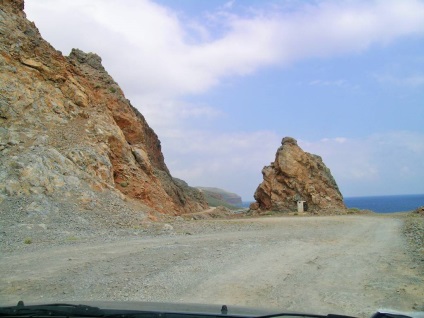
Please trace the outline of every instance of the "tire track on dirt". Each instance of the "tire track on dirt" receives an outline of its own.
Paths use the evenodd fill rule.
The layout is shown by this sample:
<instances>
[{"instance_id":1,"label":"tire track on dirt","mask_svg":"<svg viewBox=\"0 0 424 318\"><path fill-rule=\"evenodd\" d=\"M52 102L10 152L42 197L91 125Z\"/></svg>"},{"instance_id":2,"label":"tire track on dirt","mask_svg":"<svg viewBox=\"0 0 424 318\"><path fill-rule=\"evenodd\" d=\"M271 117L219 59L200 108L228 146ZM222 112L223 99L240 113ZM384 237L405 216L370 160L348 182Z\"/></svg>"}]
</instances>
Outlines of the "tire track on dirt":
<instances>
[{"instance_id":1,"label":"tire track on dirt","mask_svg":"<svg viewBox=\"0 0 424 318\"><path fill-rule=\"evenodd\" d=\"M396 218L372 216L299 217L249 219L225 221L224 231L211 231L208 226L216 228L220 221L172 224L183 227L170 234L156 237L120 238L110 242L79 242L68 246L42 247L32 252L16 251L0 257L0 298L13 303L20 299L28 301L107 300L160 301L207 303L275 308L286 311L347 314L365 317L380 308L393 308L399 310L410 310L424 299L424 279L417 274L416 266L405 252L405 243L401 233L402 220ZM185 226L198 224L208 229L206 234L183 235Z\"/></svg>"}]
</instances>

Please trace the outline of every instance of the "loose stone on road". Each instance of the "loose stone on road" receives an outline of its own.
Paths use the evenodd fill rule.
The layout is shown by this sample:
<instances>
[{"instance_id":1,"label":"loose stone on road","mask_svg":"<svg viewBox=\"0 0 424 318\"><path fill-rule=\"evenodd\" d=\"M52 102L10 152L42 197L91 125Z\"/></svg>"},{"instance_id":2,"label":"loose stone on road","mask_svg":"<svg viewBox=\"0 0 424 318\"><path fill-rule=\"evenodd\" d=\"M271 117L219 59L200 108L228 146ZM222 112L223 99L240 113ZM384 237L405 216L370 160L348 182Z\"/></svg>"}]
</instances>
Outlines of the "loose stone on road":
<instances>
[{"instance_id":1,"label":"loose stone on road","mask_svg":"<svg viewBox=\"0 0 424 318\"><path fill-rule=\"evenodd\" d=\"M334 313L365 317L382 308L387 308L410 311L421 305L424 298L424 278L418 274L420 270L406 251L405 240L401 233L402 220L395 217L366 215L359 216L297 217L278 217L254 219L192 221L182 221L171 224L174 232L154 237L121 237L106 243L100 240L77 242L67 245L36 248L32 251L5 252L0 259L0 298L13 303L21 299L28 301L107 300L160 301L172 302L211 303L254 307L277 308L283 311L298 311L316 313Z\"/></svg>"}]
</instances>

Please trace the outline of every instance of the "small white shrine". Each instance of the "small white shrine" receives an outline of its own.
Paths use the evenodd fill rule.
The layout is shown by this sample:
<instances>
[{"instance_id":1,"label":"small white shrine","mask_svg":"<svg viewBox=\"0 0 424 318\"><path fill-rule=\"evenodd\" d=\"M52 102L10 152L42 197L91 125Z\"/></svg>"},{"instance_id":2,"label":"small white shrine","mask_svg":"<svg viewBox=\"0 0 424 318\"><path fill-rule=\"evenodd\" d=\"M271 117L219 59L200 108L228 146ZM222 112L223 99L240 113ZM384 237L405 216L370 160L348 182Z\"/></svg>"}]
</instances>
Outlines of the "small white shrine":
<instances>
[{"instance_id":1,"label":"small white shrine","mask_svg":"<svg viewBox=\"0 0 424 318\"><path fill-rule=\"evenodd\" d=\"M307 201L302 201L298 200L297 203L297 210L299 213L303 213L304 211L304 203Z\"/></svg>"}]
</instances>

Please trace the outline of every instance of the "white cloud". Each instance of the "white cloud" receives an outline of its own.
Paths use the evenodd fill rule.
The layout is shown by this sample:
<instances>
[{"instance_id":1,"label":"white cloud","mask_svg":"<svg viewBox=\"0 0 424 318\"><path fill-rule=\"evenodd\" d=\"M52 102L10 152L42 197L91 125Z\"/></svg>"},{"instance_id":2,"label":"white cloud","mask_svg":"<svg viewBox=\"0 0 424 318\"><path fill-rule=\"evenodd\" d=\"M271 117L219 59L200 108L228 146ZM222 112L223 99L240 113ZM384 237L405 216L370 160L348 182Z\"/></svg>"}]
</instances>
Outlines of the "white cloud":
<instances>
[{"instance_id":1,"label":"white cloud","mask_svg":"<svg viewBox=\"0 0 424 318\"><path fill-rule=\"evenodd\" d=\"M276 150L280 145L281 137L270 131L261 131L249 133L223 133L208 131L185 131L185 134L170 136L163 143L166 153L171 159L165 158L168 166L173 175L187 181L190 185L209 186L215 186L239 193L246 200L250 200L256 188L262 180L261 169L274 160Z\"/></svg>"},{"instance_id":2,"label":"white cloud","mask_svg":"<svg viewBox=\"0 0 424 318\"><path fill-rule=\"evenodd\" d=\"M227 1L223 6L224 9L230 9L234 6L235 0L230 0L232 1Z\"/></svg>"},{"instance_id":3,"label":"white cloud","mask_svg":"<svg viewBox=\"0 0 424 318\"><path fill-rule=\"evenodd\" d=\"M397 131L388 133L376 134L362 138L347 138L343 137L327 138L317 141L298 140L298 144L305 151L321 156L324 162L330 169L342 192L345 196L383 194L406 194L420 191L424 193L424 186L422 182L424 178L424 134L405 131ZM173 159L166 162L174 175L186 180L192 185L206 185L217 186L241 194L245 200L250 200L257 186L262 180L261 169L274 160L276 151L280 145L282 136L270 131L225 134L214 132L187 131L186 134L167 139L165 145L167 152Z\"/></svg>"},{"instance_id":4,"label":"white cloud","mask_svg":"<svg viewBox=\"0 0 424 318\"><path fill-rule=\"evenodd\" d=\"M382 83L386 83L398 86L417 87L424 86L424 75L416 74L408 76L402 77L385 74L386 75L374 75L374 76L377 80L378 81Z\"/></svg>"},{"instance_id":5,"label":"white cloud","mask_svg":"<svg viewBox=\"0 0 424 318\"><path fill-rule=\"evenodd\" d=\"M375 134L362 138L325 138L316 142L310 141L299 141L300 146L306 151L320 155L331 171L343 193L350 195L379 194L406 194L420 191L424 193L424 186L422 182L424 178L424 135L408 131L396 131L385 133Z\"/></svg>"},{"instance_id":6,"label":"white cloud","mask_svg":"<svg viewBox=\"0 0 424 318\"><path fill-rule=\"evenodd\" d=\"M334 88L353 90L355 90L359 89L359 85L350 83L350 82L344 79L329 80L325 80L317 79L309 82L308 84L311 86L321 87Z\"/></svg>"},{"instance_id":7,"label":"white cloud","mask_svg":"<svg viewBox=\"0 0 424 318\"><path fill-rule=\"evenodd\" d=\"M315 86L336 86L341 87L346 85L346 80L339 79L339 80L328 81L326 80L314 80L309 83L310 85Z\"/></svg>"},{"instance_id":8,"label":"white cloud","mask_svg":"<svg viewBox=\"0 0 424 318\"><path fill-rule=\"evenodd\" d=\"M323 138L319 141L325 143L330 143L334 142L339 143L344 143L348 141L348 139L344 137L337 137L333 138Z\"/></svg>"},{"instance_id":9,"label":"white cloud","mask_svg":"<svg viewBox=\"0 0 424 318\"><path fill-rule=\"evenodd\" d=\"M216 109L215 107L203 104L197 104L185 102L177 99L162 98L150 98L147 96L141 96L137 95L130 101L134 105L142 105L137 107L145 117L148 122L162 138L166 138L185 133L186 128L196 121L203 122L203 123L216 120L225 116L225 113Z\"/></svg>"},{"instance_id":10,"label":"white cloud","mask_svg":"<svg viewBox=\"0 0 424 318\"><path fill-rule=\"evenodd\" d=\"M123 86L128 95L138 93L174 96L203 92L218 84L226 76L245 75L267 65L281 65L301 59L312 57L326 57L363 51L374 44L385 44L402 36L424 32L424 2L411 0L359 1L322 1L314 5L305 5L289 12L275 10L271 12L251 10L249 15L235 14L233 9L225 16L225 4L216 15L218 25L225 30L220 37L199 42L193 41L193 25L201 25L201 21L191 20L151 1L133 1L120 2L108 0L96 0L60 1L56 0L34 1L27 0L26 6L31 18L35 19L46 38L65 51L76 45L83 49L96 52L102 56L107 67ZM205 34L214 32L201 27L202 39L208 39Z\"/></svg>"},{"instance_id":11,"label":"white cloud","mask_svg":"<svg viewBox=\"0 0 424 318\"><path fill-rule=\"evenodd\" d=\"M203 93L220 84L225 77L247 75L267 66L280 67L302 59L321 57L325 58L361 52L375 45L386 45L402 36L424 35L424 2L415 0L335 1L320 1L289 8L272 6L273 10L249 8L239 11L240 3L231 1L206 16L191 18L148 0L115 1L111 0L47 0L41 1L27 0L25 5L29 19L35 20L44 38L66 54L74 47L98 53L102 57L104 66L120 85L129 99L146 117L150 125L158 132L165 150L165 159L173 175L185 179L192 185L215 185L239 192L249 200L261 178L261 168L272 161L282 138L274 132L226 133L195 129L190 119L201 119L207 122L227 115L215 110L213 105L194 104L181 101L186 95ZM316 142L299 141L307 151L320 155L331 169L342 189L351 194L376 193L388 193L390 185L381 180L395 180L408 171L405 167L416 172L411 182L424 192L416 180L424 178L422 161L424 140L421 134L397 133L371 136L363 139L336 137ZM334 85L344 87L350 84L343 79L330 80L317 80L311 85ZM422 85L422 75L398 80L387 80L412 85ZM406 162L402 154L409 152L412 162Z\"/></svg>"},{"instance_id":12,"label":"white cloud","mask_svg":"<svg viewBox=\"0 0 424 318\"><path fill-rule=\"evenodd\" d=\"M339 143L343 143L347 142L347 138L341 137L338 137L334 138L335 141Z\"/></svg>"}]
</instances>

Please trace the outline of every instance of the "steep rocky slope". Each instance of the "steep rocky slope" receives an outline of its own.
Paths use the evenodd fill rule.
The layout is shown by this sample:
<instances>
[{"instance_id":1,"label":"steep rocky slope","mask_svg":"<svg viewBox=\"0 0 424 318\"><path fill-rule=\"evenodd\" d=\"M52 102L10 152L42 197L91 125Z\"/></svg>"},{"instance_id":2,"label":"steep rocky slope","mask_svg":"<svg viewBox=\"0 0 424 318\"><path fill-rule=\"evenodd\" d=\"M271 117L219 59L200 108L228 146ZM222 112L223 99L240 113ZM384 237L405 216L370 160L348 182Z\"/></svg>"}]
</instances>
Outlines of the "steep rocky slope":
<instances>
[{"instance_id":1,"label":"steep rocky slope","mask_svg":"<svg viewBox=\"0 0 424 318\"><path fill-rule=\"evenodd\" d=\"M196 188L200 189L202 191L208 202L210 206L216 206L216 204L210 204L214 202L216 203L220 203L220 202L228 204L232 206L242 206L242 198L238 195L234 193L218 188L212 187L203 187L197 186ZM217 204L220 205L222 204Z\"/></svg>"},{"instance_id":2,"label":"steep rocky slope","mask_svg":"<svg viewBox=\"0 0 424 318\"><path fill-rule=\"evenodd\" d=\"M342 211L346 209L343 202L343 198L333 177L330 171L323 162L321 157L305 152L297 145L297 141L289 136L282 139L282 146L277 150L275 161L269 166L264 167L262 171L263 177L263 181L258 187L254 195L256 202L251 205L251 209L271 210L280 211L297 211L297 201L305 201L309 212Z\"/></svg>"},{"instance_id":3,"label":"steep rocky slope","mask_svg":"<svg viewBox=\"0 0 424 318\"><path fill-rule=\"evenodd\" d=\"M74 49L69 56L65 57L42 38L34 24L26 19L23 0L0 0L0 212L11 211L22 216L56 213L66 210L101 212L106 209L117 214L125 211L134 214L152 211L174 215L202 210L208 206L200 191L182 185L174 181L164 162L159 139L142 116L125 97L119 86L108 74L103 67L99 56Z\"/></svg>"}]
</instances>

